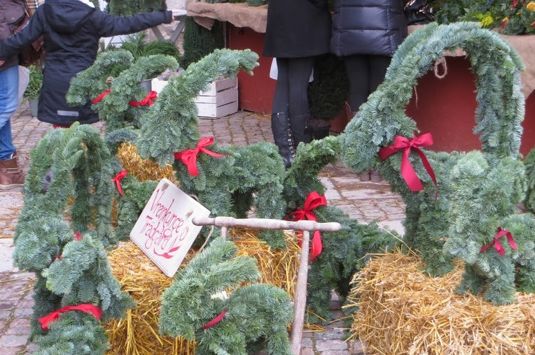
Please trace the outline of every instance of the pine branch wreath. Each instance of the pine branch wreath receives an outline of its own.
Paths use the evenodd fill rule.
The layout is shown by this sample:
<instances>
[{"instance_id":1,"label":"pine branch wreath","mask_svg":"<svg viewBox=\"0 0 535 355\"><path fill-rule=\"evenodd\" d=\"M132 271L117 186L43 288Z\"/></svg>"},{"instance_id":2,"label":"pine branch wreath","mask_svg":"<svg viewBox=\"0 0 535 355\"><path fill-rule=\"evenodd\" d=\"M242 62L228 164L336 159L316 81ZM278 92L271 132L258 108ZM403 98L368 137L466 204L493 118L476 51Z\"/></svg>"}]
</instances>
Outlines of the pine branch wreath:
<instances>
[{"instance_id":1,"label":"pine branch wreath","mask_svg":"<svg viewBox=\"0 0 535 355\"><path fill-rule=\"evenodd\" d=\"M504 229L504 221L513 216L517 204L523 200L525 192L524 168L519 158L519 152L524 106L524 100L520 85L520 72L523 66L517 54L495 33L480 28L477 24L461 22L449 25L431 24L409 36L397 51L387 72L385 81L360 109L359 118L349 124L342 138L342 157L346 164L357 171L377 167L395 191L401 194L406 204L406 243L422 254L428 273L440 275L451 270L453 258L460 257L465 261L467 270L461 289L476 292L486 289L483 296L488 300L499 304L513 301L514 275L519 273L530 274L526 266L518 263L529 251L535 235L518 237L517 248L494 260L494 249L483 253L484 245L503 236L495 231ZM428 134L419 135L415 122L405 114L405 107L411 98L414 85L447 50L463 49L470 59L476 79L477 94L476 125L474 132L479 135L482 145L482 153L449 153L422 151L432 142ZM418 151L419 156L409 152L414 149Z\"/></svg>"}]
</instances>

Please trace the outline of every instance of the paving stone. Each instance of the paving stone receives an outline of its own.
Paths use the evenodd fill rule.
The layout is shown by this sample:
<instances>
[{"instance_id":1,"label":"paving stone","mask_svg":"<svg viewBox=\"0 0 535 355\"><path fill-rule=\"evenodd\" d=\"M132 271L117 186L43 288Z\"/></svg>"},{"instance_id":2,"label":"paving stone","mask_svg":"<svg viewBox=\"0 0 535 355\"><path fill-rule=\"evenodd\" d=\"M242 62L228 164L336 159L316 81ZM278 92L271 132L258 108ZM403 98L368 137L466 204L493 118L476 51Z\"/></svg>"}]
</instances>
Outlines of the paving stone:
<instances>
[{"instance_id":1,"label":"paving stone","mask_svg":"<svg viewBox=\"0 0 535 355\"><path fill-rule=\"evenodd\" d=\"M345 341L339 340L317 340L316 343L316 351L339 351L346 350L348 349L348 345Z\"/></svg>"},{"instance_id":2,"label":"paving stone","mask_svg":"<svg viewBox=\"0 0 535 355\"><path fill-rule=\"evenodd\" d=\"M0 349L18 347L24 346L26 344L27 340L27 336L25 335L4 335L0 337Z\"/></svg>"},{"instance_id":3,"label":"paving stone","mask_svg":"<svg viewBox=\"0 0 535 355\"><path fill-rule=\"evenodd\" d=\"M5 330L5 334L10 335L22 335L27 337L31 332L31 324L29 319L14 319L9 325L6 331Z\"/></svg>"},{"instance_id":4,"label":"paving stone","mask_svg":"<svg viewBox=\"0 0 535 355\"><path fill-rule=\"evenodd\" d=\"M14 347L12 348L7 348L1 349L1 354L4 355L19 355L28 354L27 350L26 352L24 348L25 347Z\"/></svg>"},{"instance_id":5,"label":"paving stone","mask_svg":"<svg viewBox=\"0 0 535 355\"><path fill-rule=\"evenodd\" d=\"M307 347L312 348L314 346L312 338L305 338L303 337L301 342L301 346L306 348Z\"/></svg>"},{"instance_id":6,"label":"paving stone","mask_svg":"<svg viewBox=\"0 0 535 355\"><path fill-rule=\"evenodd\" d=\"M301 349L300 355L315 355L315 354L312 348L308 347L305 347Z\"/></svg>"}]
</instances>

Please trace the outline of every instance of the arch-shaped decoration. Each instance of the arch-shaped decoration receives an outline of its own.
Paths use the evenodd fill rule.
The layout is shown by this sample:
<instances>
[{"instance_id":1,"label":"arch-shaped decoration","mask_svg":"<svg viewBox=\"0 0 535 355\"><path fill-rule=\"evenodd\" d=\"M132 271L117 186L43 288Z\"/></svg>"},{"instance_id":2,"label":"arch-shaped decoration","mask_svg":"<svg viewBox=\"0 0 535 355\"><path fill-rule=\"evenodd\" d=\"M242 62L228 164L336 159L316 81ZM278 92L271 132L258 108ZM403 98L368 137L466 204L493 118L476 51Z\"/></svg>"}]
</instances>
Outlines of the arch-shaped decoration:
<instances>
[{"instance_id":1,"label":"arch-shaped decoration","mask_svg":"<svg viewBox=\"0 0 535 355\"><path fill-rule=\"evenodd\" d=\"M520 75L523 65L517 54L494 32L482 29L475 23L462 22L449 25L431 24L411 34L394 55L385 80L360 108L357 116L347 127L342 138L342 157L345 163L357 171L377 167L396 192L400 192L406 203L405 240L409 247L419 251L426 263L426 271L436 276L451 270L453 257L461 257L471 269L471 280L463 280L465 289L478 292L483 288L466 286L477 278L480 285L486 285L504 275L513 282L515 267L495 273L492 269L500 263L504 264L503 260L491 260L479 252L492 239L497 229L515 210L515 205L522 200L525 189L525 178L522 164L518 158L524 113L524 98L521 90ZM417 82L445 52L463 50L469 58L476 78L477 102L474 131L481 140L482 152L462 153L424 152L423 148L432 145L432 136L419 132L415 122L405 114L405 108L412 96L413 89ZM514 284L508 284L506 292L495 288L486 298L497 303L510 302ZM514 265L521 250L507 255L509 264ZM525 242L535 237L521 233ZM463 210L459 210L458 205L463 204ZM485 181L492 176L494 181ZM500 196L496 201L491 196Z\"/></svg>"}]
</instances>

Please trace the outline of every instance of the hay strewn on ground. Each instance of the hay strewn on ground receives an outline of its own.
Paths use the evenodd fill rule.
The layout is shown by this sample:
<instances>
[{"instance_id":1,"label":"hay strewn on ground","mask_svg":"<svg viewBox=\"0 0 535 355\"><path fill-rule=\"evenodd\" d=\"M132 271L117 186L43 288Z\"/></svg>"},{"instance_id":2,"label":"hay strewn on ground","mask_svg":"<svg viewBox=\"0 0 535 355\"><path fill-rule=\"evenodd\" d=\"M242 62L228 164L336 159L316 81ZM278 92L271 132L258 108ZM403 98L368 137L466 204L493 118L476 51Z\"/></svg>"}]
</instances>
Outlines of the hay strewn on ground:
<instances>
[{"instance_id":1,"label":"hay strewn on ground","mask_svg":"<svg viewBox=\"0 0 535 355\"><path fill-rule=\"evenodd\" d=\"M122 143L119 148L116 155L124 169L127 170L130 175L134 176L141 181L152 180L158 181L164 177L172 181L175 181L174 173L171 165L167 165L164 167L160 167L157 163L150 160L144 160L139 156L136 145L129 143Z\"/></svg>"},{"instance_id":2,"label":"hay strewn on ground","mask_svg":"<svg viewBox=\"0 0 535 355\"><path fill-rule=\"evenodd\" d=\"M504 306L495 306L473 295L458 295L453 292L459 284L462 276L462 265L457 265L454 271L440 278L430 278L422 273L423 266L418 256L393 253L375 257L353 280L354 286L350 296L350 303L359 307L360 311L355 313L352 331L352 338L359 338L367 346L367 353L376 354L535 354L535 294L518 294L518 303Z\"/></svg>"}]
</instances>

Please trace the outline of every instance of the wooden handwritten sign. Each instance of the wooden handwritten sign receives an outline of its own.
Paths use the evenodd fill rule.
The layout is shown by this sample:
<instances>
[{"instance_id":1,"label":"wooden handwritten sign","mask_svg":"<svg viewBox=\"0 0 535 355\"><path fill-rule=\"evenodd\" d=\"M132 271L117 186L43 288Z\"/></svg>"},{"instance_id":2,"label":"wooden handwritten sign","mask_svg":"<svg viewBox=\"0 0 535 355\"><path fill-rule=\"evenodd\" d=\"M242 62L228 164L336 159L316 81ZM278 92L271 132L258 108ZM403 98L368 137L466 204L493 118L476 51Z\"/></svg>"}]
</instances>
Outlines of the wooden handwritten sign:
<instances>
[{"instance_id":1,"label":"wooden handwritten sign","mask_svg":"<svg viewBox=\"0 0 535 355\"><path fill-rule=\"evenodd\" d=\"M194 225L192 221L194 217L206 217L210 216L210 211L189 196L167 179L162 179L157 186L137 221L130 234L131 239L169 278L175 274L202 227Z\"/></svg>"}]
</instances>

